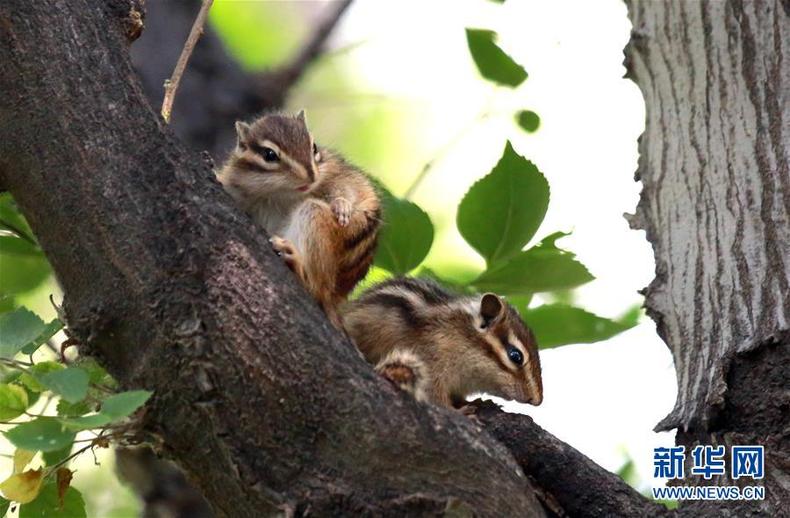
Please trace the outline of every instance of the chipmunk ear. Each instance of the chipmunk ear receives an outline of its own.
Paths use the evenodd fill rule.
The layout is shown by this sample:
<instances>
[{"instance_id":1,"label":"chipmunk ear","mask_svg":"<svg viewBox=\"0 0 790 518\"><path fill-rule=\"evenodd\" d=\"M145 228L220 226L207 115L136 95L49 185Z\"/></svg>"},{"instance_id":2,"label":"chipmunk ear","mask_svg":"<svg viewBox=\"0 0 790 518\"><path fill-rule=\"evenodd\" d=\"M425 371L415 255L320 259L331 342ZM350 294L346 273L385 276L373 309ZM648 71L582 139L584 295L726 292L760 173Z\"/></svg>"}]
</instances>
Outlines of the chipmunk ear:
<instances>
[{"instance_id":1,"label":"chipmunk ear","mask_svg":"<svg viewBox=\"0 0 790 518\"><path fill-rule=\"evenodd\" d=\"M303 109L301 110L300 110L296 116L296 119L306 124L306 117L305 110Z\"/></svg>"},{"instance_id":2,"label":"chipmunk ear","mask_svg":"<svg viewBox=\"0 0 790 518\"><path fill-rule=\"evenodd\" d=\"M480 313L483 323L483 328L487 328L497 320L503 313L504 309L504 305L501 299L495 293L487 293L482 296L480 306Z\"/></svg>"},{"instance_id":3,"label":"chipmunk ear","mask_svg":"<svg viewBox=\"0 0 790 518\"><path fill-rule=\"evenodd\" d=\"M237 134L237 144L241 147L245 146L249 139L251 129L250 125L242 121L238 121L235 123L235 127Z\"/></svg>"}]
</instances>

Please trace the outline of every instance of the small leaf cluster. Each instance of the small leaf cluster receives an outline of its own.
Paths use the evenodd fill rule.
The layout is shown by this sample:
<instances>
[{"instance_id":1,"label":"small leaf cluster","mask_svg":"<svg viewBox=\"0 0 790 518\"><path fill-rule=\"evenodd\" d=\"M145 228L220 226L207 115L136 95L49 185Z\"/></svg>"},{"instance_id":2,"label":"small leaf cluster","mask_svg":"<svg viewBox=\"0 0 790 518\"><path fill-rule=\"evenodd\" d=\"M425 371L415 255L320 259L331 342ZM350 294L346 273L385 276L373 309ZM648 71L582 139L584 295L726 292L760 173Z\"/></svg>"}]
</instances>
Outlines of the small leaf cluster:
<instances>
[{"instance_id":1,"label":"small leaf cluster","mask_svg":"<svg viewBox=\"0 0 790 518\"><path fill-rule=\"evenodd\" d=\"M533 242L546 214L550 198L549 183L536 165L517 153L508 140L500 159L489 173L474 183L459 203L456 216L456 226L462 237L485 261L485 269L469 273L463 281L430 270L422 264L433 244L434 228L429 215L415 203L384 191L383 200L385 218L374 265L394 275L404 275L411 272L432 277L463 292L493 292L506 297L517 309L536 335L539 346L544 349L569 344L594 342L607 339L636 325L639 313L633 311L617 320L602 317L567 303L557 302L530 306L535 294L560 295L595 279L586 267L569 251L557 246L556 242L569 234L562 232L551 233L537 242ZM466 29L469 52L481 76L501 87L516 88L528 78L527 71L496 44L496 32L482 29ZM539 130L540 118L532 110L519 110L513 115L517 125L528 133Z\"/></svg>"},{"instance_id":2,"label":"small leaf cluster","mask_svg":"<svg viewBox=\"0 0 790 518\"><path fill-rule=\"evenodd\" d=\"M62 351L51 351L53 336L64 328L58 318L46 322L27 308L18 304L19 296L35 288L51 275L49 266L24 219L8 196L0 195L0 288L0 427L0 431L14 447L13 470L0 484L0 517L19 506L19 517L86 517L85 504L79 491L71 486L72 472L68 467L72 459L89 450L109 447L110 441L122 438L132 425L128 419L152 394L147 391L116 392L116 382L95 360L85 357L68 360ZM83 431L90 431L90 437L84 437Z\"/></svg>"}]
</instances>

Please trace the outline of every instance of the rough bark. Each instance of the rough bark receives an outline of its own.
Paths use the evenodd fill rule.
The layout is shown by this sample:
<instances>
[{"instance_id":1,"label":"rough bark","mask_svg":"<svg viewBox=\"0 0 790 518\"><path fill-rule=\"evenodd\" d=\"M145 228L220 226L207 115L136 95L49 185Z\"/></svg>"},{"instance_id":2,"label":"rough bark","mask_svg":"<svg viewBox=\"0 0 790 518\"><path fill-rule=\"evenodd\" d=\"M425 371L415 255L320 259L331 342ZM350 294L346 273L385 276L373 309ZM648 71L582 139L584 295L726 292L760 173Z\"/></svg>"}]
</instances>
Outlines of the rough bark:
<instances>
[{"instance_id":1,"label":"rough bark","mask_svg":"<svg viewBox=\"0 0 790 518\"><path fill-rule=\"evenodd\" d=\"M476 416L489 432L509 449L526 474L537 488L547 507L564 516L597 518L650 516L655 517L673 515L665 506L648 500L617 476L607 471L579 452L544 430L527 416L501 412L493 403L476 401L477 408Z\"/></svg>"},{"instance_id":2,"label":"rough bark","mask_svg":"<svg viewBox=\"0 0 790 518\"><path fill-rule=\"evenodd\" d=\"M145 417L147 429L161 436L167 449L198 485L220 516L258 516L280 512L322 515L354 514L418 515L473 511L482 516L541 516L543 512L529 484L507 449L457 413L421 406L376 377L347 340L337 334L250 221L235 210L204 162L184 151L145 100L129 61L126 25L137 5L121 0L105 2L5 0L0 7L0 178L26 214L64 289L67 323L87 351L95 353L123 386L149 388L156 391Z\"/></svg>"},{"instance_id":3,"label":"rough bark","mask_svg":"<svg viewBox=\"0 0 790 518\"><path fill-rule=\"evenodd\" d=\"M628 73L642 89L647 105L646 131L641 139L638 175L644 187L633 225L645 229L656 258L656 277L646 291L646 306L673 355L678 376L678 398L674 410L656 427L661 430L679 428L677 442L690 448L696 444L764 444L766 448L766 501L733 503L699 502L683 506L705 516L727 509L736 513L756 512L764 516L790 508L790 260L790 28L790 3L786 0L663 2L629 1L633 32L626 54ZM713 479L709 484L733 484L726 479Z\"/></svg>"}]
</instances>

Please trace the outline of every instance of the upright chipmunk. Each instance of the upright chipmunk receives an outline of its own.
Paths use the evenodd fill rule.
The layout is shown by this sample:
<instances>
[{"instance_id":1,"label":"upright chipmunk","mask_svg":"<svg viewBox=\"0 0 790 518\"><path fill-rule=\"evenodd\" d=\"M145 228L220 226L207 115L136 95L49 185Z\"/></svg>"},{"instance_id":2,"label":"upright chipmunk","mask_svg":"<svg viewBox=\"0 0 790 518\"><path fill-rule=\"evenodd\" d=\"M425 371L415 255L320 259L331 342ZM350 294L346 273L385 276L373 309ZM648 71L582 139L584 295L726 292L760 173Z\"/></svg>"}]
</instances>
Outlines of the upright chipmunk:
<instances>
[{"instance_id":1,"label":"upright chipmunk","mask_svg":"<svg viewBox=\"0 0 790 518\"><path fill-rule=\"evenodd\" d=\"M317 146L307 127L303 110L298 115L266 114L250 124L236 122L237 145L218 174L218 179L241 207L272 236L271 242L335 324L340 327L337 307L366 273L373 259L380 221L380 203L376 192L366 175L332 151Z\"/></svg>"},{"instance_id":2,"label":"upright chipmunk","mask_svg":"<svg viewBox=\"0 0 790 518\"><path fill-rule=\"evenodd\" d=\"M344 324L349 335L366 358L383 375L414 395L418 399L449 407L461 406L469 394L481 392L535 405L542 403L542 383L540 363L535 339L514 308L492 293L475 296L458 296L448 292L432 281L410 278L397 278L375 286L341 308Z\"/></svg>"}]
</instances>

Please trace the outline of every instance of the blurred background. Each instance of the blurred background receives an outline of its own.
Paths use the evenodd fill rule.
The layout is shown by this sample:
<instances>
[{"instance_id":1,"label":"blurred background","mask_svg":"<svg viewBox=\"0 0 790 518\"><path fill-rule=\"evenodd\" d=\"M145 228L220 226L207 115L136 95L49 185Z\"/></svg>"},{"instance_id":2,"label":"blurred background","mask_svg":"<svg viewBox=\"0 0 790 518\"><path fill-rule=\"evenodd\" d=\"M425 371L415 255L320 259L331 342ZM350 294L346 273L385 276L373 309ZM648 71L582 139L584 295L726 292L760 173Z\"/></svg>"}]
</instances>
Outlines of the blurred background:
<instances>
[{"instance_id":1,"label":"blurred background","mask_svg":"<svg viewBox=\"0 0 790 518\"><path fill-rule=\"evenodd\" d=\"M472 184L491 170L509 139L517 152L535 163L548 180L551 191L549 208L537 238L555 231L572 232L560 245L573 252L597 279L571 292L536 295L532 303L567 301L605 317L618 317L643 302L638 292L653 279L653 254L643 232L630 230L622 214L634 211L641 186L633 180L637 164L637 140L644 126L644 106L638 87L624 77L623 50L631 32L625 5L618 0L508 0L503 3L488 0L398 1L354 0L330 35L324 52L304 71L285 102L288 110L306 109L309 125L320 143L337 149L381 181L395 196L407 195L430 215L436 237L424 266L449 278L462 279L485 264L461 237L455 225L457 205ZM595 343L563 346L541 352L545 398L539 408L507 402L506 410L532 415L537 423L642 491L661 482L652 478L653 447L674 445L673 434L651 432L654 425L670 411L677 394L672 359L649 318L642 316L638 325L610 339ZM281 1L215 0L208 23L244 75L282 67L336 5L333 1ZM136 503L106 469L96 470L93 456L81 455L74 482L88 502L89 516L135 516ZM497 44L530 74L518 88L504 88L481 78L467 48L465 28L484 28L498 32ZM171 44L146 32L135 47L135 62L159 57L164 63L160 79L143 78L147 88L158 89L170 73L190 27L173 27ZM188 113L198 116L204 110L189 89L204 88L207 80L218 92L236 71L204 73L204 83L186 81L178 96L172 124L177 131L197 131L184 127ZM51 281L19 297L46 320L55 316L45 296L57 289ZM220 164L232 143L232 122L225 136L204 146ZM541 119L537 131L527 132L512 117L517 110L533 110ZM147 26L175 24L149 7ZM197 11L197 2L182 2L191 21ZM102 454L102 469L112 464L111 456ZM205 125L219 120L208 114Z\"/></svg>"}]
</instances>

